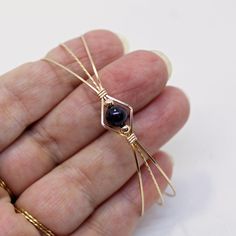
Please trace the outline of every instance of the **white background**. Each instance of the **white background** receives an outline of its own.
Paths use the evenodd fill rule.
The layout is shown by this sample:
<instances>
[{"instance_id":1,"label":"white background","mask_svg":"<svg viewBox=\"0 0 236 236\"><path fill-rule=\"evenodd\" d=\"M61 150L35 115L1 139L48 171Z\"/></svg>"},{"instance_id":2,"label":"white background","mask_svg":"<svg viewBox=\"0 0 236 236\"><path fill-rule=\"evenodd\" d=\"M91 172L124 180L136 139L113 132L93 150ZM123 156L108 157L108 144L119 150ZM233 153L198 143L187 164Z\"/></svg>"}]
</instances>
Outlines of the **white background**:
<instances>
[{"instance_id":1,"label":"white background","mask_svg":"<svg viewBox=\"0 0 236 236\"><path fill-rule=\"evenodd\" d=\"M186 127L170 142L164 148L174 157L176 166L174 180L179 195L174 199L168 199L164 208L155 207L147 213L137 229L136 236L146 235L171 236L231 236L236 235L236 219L235 215L236 207L236 192L235 188L236 170L235 142L236 138L236 91L236 0L230 0L171 0L120 0L116 1L106 0L95 1L89 0L43 0L37 1L29 0L13 1L0 0L0 72L2 73L26 61L35 59L44 55L46 51L60 42L95 28L107 28L124 35L129 39L131 50L141 48L162 50L170 57L173 63L174 71L170 84L183 88L187 93L190 99L192 108L190 119Z\"/></svg>"}]
</instances>

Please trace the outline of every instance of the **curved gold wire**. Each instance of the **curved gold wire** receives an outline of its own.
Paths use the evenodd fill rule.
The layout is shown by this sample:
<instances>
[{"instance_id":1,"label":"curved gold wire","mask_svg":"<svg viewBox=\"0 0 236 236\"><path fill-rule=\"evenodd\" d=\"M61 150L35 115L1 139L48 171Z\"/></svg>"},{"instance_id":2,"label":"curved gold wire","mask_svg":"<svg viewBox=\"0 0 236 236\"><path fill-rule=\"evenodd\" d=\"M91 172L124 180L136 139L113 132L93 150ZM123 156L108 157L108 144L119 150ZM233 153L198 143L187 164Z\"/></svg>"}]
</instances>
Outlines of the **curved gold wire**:
<instances>
[{"instance_id":1,"label":"curved gold wire","mask_svg":"<svg viewBox=\"0 0 236 236\"><path fill-rule=\"evenodd\" d=\"M96 76L97 80L98 83L100 88L102 89L103 88L102 85L99 75L94 62L91 54L86 41L84 37L85 36L81 36L81 39L86 50L86 52L88 56L93 69L94 75Z\"/></svg>"},{"instance_id":2,"label":"curved gold wire","mask_svg":"<svg viewBox=\"0 0 236 236\"><path fill-rule=\"evenodd\" d=\"M7 190L7 192L11 198L14 198L14 194L12 192L8 187L4 181L0 178L0 187L4 189L6 192Z\"/></svg>"},{"instance_id":3,"label":"curved gold wire","mask_svg":"<svg viewBox=\"0 0 236 236\"><path fill-rule=\"evenodd\" d=\"M148 163L146 158L140 150L138 147L137 150L142 158L146 167L147 167L147 169L152 179L158 194L158 197L160 197L160 202L158 202L159 205L163 205L164 203L164 199L159 185L158 182L157 182L155 177L149 164Z\"/></svg>"},{"instance_id":4,"label":"curved gold wire","mask_svg":"<svg viewBox=\"0 0 236 236\"><path fill-rule=\"evenodd\" d=\"M144 215L145 207L145 202L144 195L143 184L141 170L140 166L134 145L131 145L135 159L135 160L137 171L139 183L140 192L141 202L141 214L139 215L143 216Z\"/></svg>"},{"instance_id":5,"label":"curved gold wire","mask_svg":"<svg viewBox=\"0 0 236 236\"><path fill-rule=\"evenodd\" d=\"M100 90L100 88L97 84L93 78L84 66L77 56L73 53L69 47L64 44L61 44L62 47L71 55L80 66L85 73L93 83L97 89L98 90Z\"/></svg>"},{"instance_id":6,"label":"curved gold wire","mask_svg":"<svg viewBox=\"0 0 236 236\"><path fill-rule=\"evenodd\" d=\"M100 92L95 88L88 82L80 76L65 66L60 63L59 63L56 61L47 57L43 58L42 60L52 63L52 64L56 65L62 69L66 70L69 73L74 76L81 81L91 88L91 89L97 93Z\"/></svg>"},{"instance_id":7,"label":"curved gold wire","mask_svg":"<svg viewBox=\"0 0 236 236\"><path fill-rule=\"evenodd\" d=\"M55 236L55 234L44 225L41 223L35 218L25 210L21 208L17 208L15 205L15 209L16 213L19 213L23 215L27 221L31 223L33 225L42 233L47 236Z\"/></svg>"},{"instance_id":8,"label":"curved gold wire","mask_svg":"<svg viewBox=\"0 0 236 236\"><path fill-rule=\"evenodd\" d=\"M154 165L158 170L164 178L168 184L172 191L172 193L166 193L167 195L172 197L176 196L176 191L170 179L162 169L155 159L152 156L143 146L140 142L137 141L136 144L137 145L140 150L141 148L141 152L145 153L145 154L148 158L149 159L151 160Z\"/></svg>"}]
</instances>

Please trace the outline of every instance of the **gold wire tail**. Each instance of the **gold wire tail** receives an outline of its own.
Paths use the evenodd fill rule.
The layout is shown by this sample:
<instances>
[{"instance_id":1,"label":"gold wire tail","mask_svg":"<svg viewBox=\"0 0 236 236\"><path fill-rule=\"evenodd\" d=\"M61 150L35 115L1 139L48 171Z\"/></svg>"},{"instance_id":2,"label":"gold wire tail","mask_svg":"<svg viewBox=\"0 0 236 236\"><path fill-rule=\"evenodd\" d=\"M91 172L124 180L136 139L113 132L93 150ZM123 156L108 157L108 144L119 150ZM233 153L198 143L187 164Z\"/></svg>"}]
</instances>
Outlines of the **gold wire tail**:
<instances>
[{"instance_id":1,"label":"gold wire tail","mask_svg":"<svg viewBox=\"0 0 236 236\"><path fill-rule=\"evenodd\" d=\"M48 236L55 236L55 234L45 226L41 223L35 218L25 210L20 208L17 208L15 205L15 212L18 213L22 214L25 218L28 221L38 229L43 235Z\"/></svg>"},{"instance_id":2,"label":"gold wire tail","mask_svg":"<svg viewBox=\"0 0 236 236\"><path fill-rule=\"evenodd\" d=\"M144 193L143 184L141 170L137 155L136 150L134 146L135 145L131 145L135 159L135 160L137 171L139 183L140 192L141 204L141 216L145 215L144 214L145 208L145 204Z\"/></svg>"},{"instance_id":3,"label":"gold wire tail","mask_svg":"<svg viewBox=\"0 0 236 236\"><path fill-rule=\"evenodd\" d=\"M143 147L139 141L136 141L135 146L136 144L136 146L139 151L140 152L144 154L142 155L147 157L147 159L148 159L152 162L157 169L164 178L171 190L171 192L170 193L166 192L164 193L168 196L172 197L176 196L176 191L170 179L163 170L158 163L147 150Z\"/></svg>"},{"instance_id":4,"label":"gold wire tail","mask_svg":"<svg viewBox=\"0 0 236 236\"><path fill-rule=\"evenodd\" d=\"M172 193L165 193L169 196L175 196L176 192L169 178L157 162L147 151L140 143L137 139L133 138L136 137L135 135L131 135L127 137L127 139L130 144L132 148L135 159L137 171L139 182L140 193L141 201L141 216L143 216L145 209L145 200L143 186L141 171L140 165L139 163L137 154L139 154L139 155L143 161L152 179L156 189L159 199L158 203L159 205L163 205L164 203L164 199L160 186L157 181L151 168L148 162L149 159L152 162L159 172L164 178L168 184L172 191ZM133 136L135 136L134 137L130 137Z\"/></svg>"},{"instance_id":5,"label":"gold wire tail","mask_svg":"<svg viewBox=\"0 0 236 236\"><path fill-rule=\"evenodd\" d=\"M76 73L67 67L53 59L46 57L41 60L43 60L51 63L63 69L85 84L90 88L98 95L105 89L102 86L100 78L94 62L93 60L87 44L86 41L82 35L81 38L81 39L87 54L90 62L92 66L93 72L95 76L95 78L90 74L81 61L67 45L63 44L60 45L76 62L81 68L88 77L89 80L86 80ZM90 80L92 83L92 84L89 82Z\"/></svg>"},{"instance_id":6,"label":"gold wire tail","mask_svg":"<svg viewBox=\"0 0 236 236\"><path fill-rule=\"evenodd\" d=\"M0 187L6 190L7 192L10 196L12 200L15 198L13 193L12 192L8 187L4 181L0 178Z\"/></svg>"}]
</instances>

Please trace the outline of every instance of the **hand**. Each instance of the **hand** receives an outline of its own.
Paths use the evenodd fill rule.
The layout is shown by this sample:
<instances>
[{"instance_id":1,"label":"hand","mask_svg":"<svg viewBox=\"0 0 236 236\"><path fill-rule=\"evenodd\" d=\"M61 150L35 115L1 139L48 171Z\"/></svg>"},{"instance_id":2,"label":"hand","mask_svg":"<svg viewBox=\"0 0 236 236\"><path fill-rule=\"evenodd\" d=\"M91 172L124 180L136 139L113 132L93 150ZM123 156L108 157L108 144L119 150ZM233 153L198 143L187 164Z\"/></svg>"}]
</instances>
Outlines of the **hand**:
<instances>
[{"instance_id":1,"label":"hand","mask_svg":"<svg viewBox=\"0 0 236 236\"><path fill-rule=\"evenodd\" d=\"M15 205L26 210L57 235L69 235L73 236L88 235L132 235L139 218L141 204L135 162L130 147L123 138L112 132L106 132L100 123L100 101L89 89L62 70L42 60L35 62L27 63L0 77L0 176L11 190L16 197ZM168 68L164 60L155 53L147 51L138 51L125 55L121 41L116 35L110 32L100 30L87 33L86 37L103 83L109 94L133 106L135 111L135 132L142 142L154 156L166 173L171 177L172 169L172 162L168 155L158 150L165 143L181 128L187 119L189 111L189 104L183 92L176 88L167 86L168 74ZM11 203L8 192L0 187L0 235L9 236L40 236L39 231L20 214L15 213L14 207ZM146 169L142 167L146 209L153 205L157 198L156 190ZM49 56L70 67L82 76L84 75L80 68L73 60L60 46L49 52ZM87 67L91 69L86 53L79 38L66 42L81 59ZM166 183L156 170L154 172L162 190L166 189Z\"/></svg>"}]
</instances>

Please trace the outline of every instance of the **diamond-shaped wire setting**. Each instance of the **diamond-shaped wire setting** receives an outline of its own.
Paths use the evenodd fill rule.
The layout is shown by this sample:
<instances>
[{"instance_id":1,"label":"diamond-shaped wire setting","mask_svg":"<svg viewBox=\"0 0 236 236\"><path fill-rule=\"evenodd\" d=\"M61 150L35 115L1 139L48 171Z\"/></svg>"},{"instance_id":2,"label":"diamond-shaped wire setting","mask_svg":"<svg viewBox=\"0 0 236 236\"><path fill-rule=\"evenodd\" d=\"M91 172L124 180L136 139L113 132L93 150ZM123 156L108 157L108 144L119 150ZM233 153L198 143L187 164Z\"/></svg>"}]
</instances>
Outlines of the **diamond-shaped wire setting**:
<instances>
[{"instance_id":1,"label":"diamond-shaped wire setting","mask_svg":"<svg viewBox=\"0 0 236 236\"><path fill-rule=\"evenodd\" d=\"M101 100L101 123L104 128L114 131L120 134L121 134L124 127L129 127L130 131L132 131L133 127L133 109L130 105L112 97L108 95L107 94L105 98Z\"/></svg>"}]
</instances>

